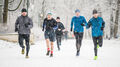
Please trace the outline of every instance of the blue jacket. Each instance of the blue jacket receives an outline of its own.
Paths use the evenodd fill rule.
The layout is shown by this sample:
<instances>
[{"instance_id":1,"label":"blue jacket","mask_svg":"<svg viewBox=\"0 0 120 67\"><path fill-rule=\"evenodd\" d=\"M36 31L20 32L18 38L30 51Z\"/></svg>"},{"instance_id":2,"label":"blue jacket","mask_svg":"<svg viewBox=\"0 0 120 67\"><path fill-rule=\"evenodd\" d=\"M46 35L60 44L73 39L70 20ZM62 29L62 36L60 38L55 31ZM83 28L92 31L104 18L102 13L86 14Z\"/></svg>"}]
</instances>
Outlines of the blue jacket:
<instances>
[{"instance_id":1,"label":"blue jacket","mask_svg":"<svg viewBox=\"0 0 120 67\"><path fill-rule=\"evenodd\" d=\"M103 19L101 17L95 18L94 17L90 19L88 23L87 28L90 28L91 26L92 32L92 37L96 37L103 36L103 32L102 28L106 27L105 26L105 23Z\"/></svg>"},{"instance_id":2,"label":"blue jacket","mask_svg":"<svg viewBox=\"0 0 120 67\"><path fill-rule=\"evenodd\" d=\"M86 19L82 16L76 17L75 15L72 19L71 24L71 28L72 30L74 24L74 31L77 32L84 32L84 29L82 25L81 24L87 25Z\"/></svg>"}]
</instances>

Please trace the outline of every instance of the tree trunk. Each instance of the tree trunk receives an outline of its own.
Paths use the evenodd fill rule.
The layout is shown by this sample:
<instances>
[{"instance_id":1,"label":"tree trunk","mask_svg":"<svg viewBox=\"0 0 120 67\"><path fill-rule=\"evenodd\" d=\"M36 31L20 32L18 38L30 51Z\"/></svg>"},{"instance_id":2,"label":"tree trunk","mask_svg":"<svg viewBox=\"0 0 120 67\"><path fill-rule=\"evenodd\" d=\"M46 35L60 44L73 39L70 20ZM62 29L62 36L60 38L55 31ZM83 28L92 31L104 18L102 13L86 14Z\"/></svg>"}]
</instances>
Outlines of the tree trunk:
<instances>
[{"instance_id":1,"label":"tree trunk","mask_svg":"<svg viewBox=\"0 0 120 67\"><path fill-rule=\"evenodd\" d=\"M3 0L0 0L0 23L4 22L3 21L3 11L2 13L3 7Z\"/></svg>"},{"instance_id":2,"label":"tree trunk","mask_svg":"<svg viewBox=\"0 0 120 67\"><path fill-rule=\"evenodd\" d=\"M118 24L119 16L120 4L120 0L118 0L117 3L117 7L115 20L114 29L114 38L118 37L117 36L118 30Z\"/></svg>"},{"instance_id":3,"label":"tree trunk","mask_svg":"<svg viewBox=\"0 0 120 67\"><path fill-rule=\"evenodd\" d=\"M4 8L3 19L3 23L7 24L5 23L7 23L8 11L8 0L4 0Z\"/></svg>"}]
</instances>

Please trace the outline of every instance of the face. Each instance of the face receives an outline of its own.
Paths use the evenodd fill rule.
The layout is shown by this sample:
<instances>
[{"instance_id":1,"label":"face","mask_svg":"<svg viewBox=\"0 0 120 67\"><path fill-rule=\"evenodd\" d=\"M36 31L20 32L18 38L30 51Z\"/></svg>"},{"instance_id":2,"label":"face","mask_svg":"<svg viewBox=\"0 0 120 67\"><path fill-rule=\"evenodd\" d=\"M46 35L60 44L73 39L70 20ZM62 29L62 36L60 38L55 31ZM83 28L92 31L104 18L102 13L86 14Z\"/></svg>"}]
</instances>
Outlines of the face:
<instances>
[{"instance_id":1,"label":"face","mask_svg":"<svg viewBox=\"0 0 120 67\"><path fill-rule=\"evenodd\" d=\"M96 18L98 17L98 14L93 14L93 17Z\"/></svg>"},{"instance_id":2,"label":"face","mask_svg":"<svg viewBox=\"0 0 120 67\"><path fill-rule=\"evenodd\" d=\"M57 22L60 22L60 19L56 19Z\"/></svg>"},{"instance_id":3,"label":"face","mask_svg":"<svg viewBox=\"0 0 120 67\"><path fill-rule=\"evenodd\" d=\"M75 13L77 17L81 15L79 14L81 13L77 12Z\"/></svg>"},{"instance_id":4,"label":"face","mask_svg":"<svg viewBox=\"0 0 120 67\"><path fill-rule=\"evenodd\" d=\"M52 17L52 15L47 15L47 19L51 19Z\"/></svg>"},{"instance_id":5,"label":"face","mask_svg":"<svg viewBox=\"0 0 120 67\"><path fill-rule=\"evenodd\" d=\"M27 12L22 12L22 16L26 16L27 14Z\"/></svg>"}]
</instances>

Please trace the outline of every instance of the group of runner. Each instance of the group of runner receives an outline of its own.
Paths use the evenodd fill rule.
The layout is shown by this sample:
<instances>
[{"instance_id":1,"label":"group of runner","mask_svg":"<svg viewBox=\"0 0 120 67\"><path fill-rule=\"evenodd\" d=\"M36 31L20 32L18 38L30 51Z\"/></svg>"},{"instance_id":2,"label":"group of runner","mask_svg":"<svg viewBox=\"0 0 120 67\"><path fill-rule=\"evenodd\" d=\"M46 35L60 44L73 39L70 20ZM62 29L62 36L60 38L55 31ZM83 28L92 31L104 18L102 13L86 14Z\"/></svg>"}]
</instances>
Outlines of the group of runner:
<instances>
[{"instance_id":1,"label":"group of runner","mask_svg":"<svg viewBox=\"0 0 120 67\"><path fill-rule=\"evenodd\" d=\"M84 33L84 28L85 26L87 30L88 29L91 27L93 43L94 43L94 51L95 55L94 60L98 59L97 58L97 53L99 45L101 47L102 47L103 41L103 32L105 25L105 23L103 19L99 15L97 11L97 10L94 9L93 12L93 16L88 22L87 24L87 22L85 18L85 17L80 15L80 11L81 10L77 9L75 11L75 17L74 15L71 21L70 31L72 32L73 31L76 41L76 56L79 56L80 54L80 50L82 43L82 41ZM52 16L52 13L48 13L45 19L44 18L42 30L44 32L44 36L46 41L47 48L47 52L46 55L52 57L53 57L53 53L54 45L55 40L57 40L57 44L58 50L60 50L61 40L63 33L65 30L65 28L63 24L60 20L60 17L57 17L55 20ZM29 58L28 54L29 52L30 47L29 43L30 35L30 30L33 26L33 22L32 22L31 18L29 18L27 14L27 11L24 7L21 12L22 12L22 15L17 18L15 25L15 32L18 32L19 36L18 40L20 45L21 48L22 46L22 54L24 54L25 45L24 47L23 42L24 38L26 42L26 58Z\"/></svg>"}]
</instances>

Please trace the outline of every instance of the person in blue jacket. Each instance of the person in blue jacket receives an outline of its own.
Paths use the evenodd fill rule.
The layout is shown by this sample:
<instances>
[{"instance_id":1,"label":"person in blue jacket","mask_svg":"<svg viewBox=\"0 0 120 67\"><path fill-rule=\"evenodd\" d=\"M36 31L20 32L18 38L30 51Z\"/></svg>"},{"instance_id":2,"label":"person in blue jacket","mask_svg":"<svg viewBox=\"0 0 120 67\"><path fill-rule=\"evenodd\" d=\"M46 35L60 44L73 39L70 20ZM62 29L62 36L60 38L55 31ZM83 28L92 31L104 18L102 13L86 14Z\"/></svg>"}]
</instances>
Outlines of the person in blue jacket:
<instances>
[{"instance_id":1,"label":"person in blue jacket","mask_svg":"<svg viewBox=\"0 0 120 67\"><path fill-rule=\"evenodd\" d=\"M71 29L70 30L72 33L73 29L73 25L74 27L74 33L76 40L76 47L77 51L76 56L79 56L80 52L81 43L83 38L84 26L88 25L87 24L86 19L82 16L80 16L80 11L81 10L77 9L75 11L76 16L73 17L71 23Z\"/></svg>"},{"instance_id":2,"label":"person in blue jacket","mask_svg":"<svg viewBox=\"0 0 120 67\"><path fill-rule=\"evenodd\" d=\"M97 49L99 46L102 47L103 39L102 35L103 37L103 31L105 26L105 22L104 22L103 18L99 17L98 13L96 9L94 9L93 12L93 17L88 21L87 28L90 28L91 26L92 32L92 37L94 45L94 49L95 55L94 60L98 59L97 58Z\"/></svg>"}]
</instances>

